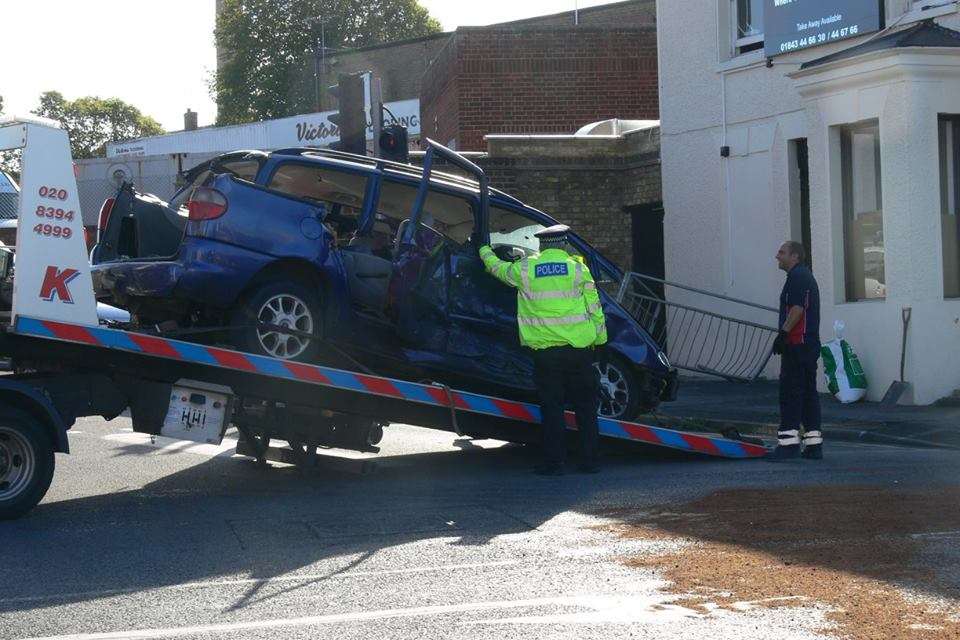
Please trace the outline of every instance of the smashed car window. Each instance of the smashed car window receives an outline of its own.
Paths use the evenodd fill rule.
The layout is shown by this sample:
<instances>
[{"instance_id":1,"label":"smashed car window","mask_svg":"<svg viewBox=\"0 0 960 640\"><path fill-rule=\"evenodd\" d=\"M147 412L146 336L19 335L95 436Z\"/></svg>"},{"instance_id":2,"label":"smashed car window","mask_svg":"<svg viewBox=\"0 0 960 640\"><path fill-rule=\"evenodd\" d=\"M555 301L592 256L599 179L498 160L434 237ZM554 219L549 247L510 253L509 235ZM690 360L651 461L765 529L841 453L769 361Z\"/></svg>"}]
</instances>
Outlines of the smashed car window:
<instances>
[{"instance_id":1,"label":"smashed car window","mask_svg":"<svg viewBox=\"0 0 960 640\"><path fill-rule=\"evenodd\" d=\"M428 194L420 220L421 224L433 230L460 245L465 244L474 230L474 216L473 207L470 200L466 198L431 190ZM417 193L417 187L385 180L381 188L378 211L386 221L391 221L390 229L398 230L400 222L410 218Z\"/></svg>"},{"instance_id":2,"label":"smashed car window","mask_svg":"<svg viewBox=\"0 0 960 640\"><path fill-rule=\"evenodd\" d=\"M267 186L273 190L307 200L329 204L338 204L358 209L363 207L367 180L365 176L344 172L340 172L317 166L297 163L284 163L276 170Z\"/></svg>"},{"instance_id":3,"label":"smashed car window","mask_svg":"<svg viewBox=\"0 0 960 640\"><path fill-rule=\"evenodd\" d=\"M334 236L336 244L341 245L348 243L359 226L359 220L364 201L368 177L361 175L308 164L290 162L283 164L275 171L268 185L270 189L315 203L324 205L326 210L325 223Z\"/></svg>"},{"instance_id":4,"label":"smashed car window","mask_svg":"<svg viewBox=\"0 0 960 640\"><path fill-rule=\"evenodd\" d=\"M249 182L254 182L260 167L260 160L241 160L233 162L217 163L214 166L214 173L228 173L242 180Z\"/></svg>"},{"instance_id":5,"label":"smashed car window","mask_svg":"<svg viewBox=\"0 0 960 640\"><path fill-rule=\"evenodd\" d=\"M212 176L225 173L231 174L239 179L250 182L254 182L260 167L260 160L236 160L238 161L218 163L214 161L209 168L199 173L190 184L180 190L168 204L174 210L184 207L194 188L205 184Z\"/></svg>"}]
</instances>

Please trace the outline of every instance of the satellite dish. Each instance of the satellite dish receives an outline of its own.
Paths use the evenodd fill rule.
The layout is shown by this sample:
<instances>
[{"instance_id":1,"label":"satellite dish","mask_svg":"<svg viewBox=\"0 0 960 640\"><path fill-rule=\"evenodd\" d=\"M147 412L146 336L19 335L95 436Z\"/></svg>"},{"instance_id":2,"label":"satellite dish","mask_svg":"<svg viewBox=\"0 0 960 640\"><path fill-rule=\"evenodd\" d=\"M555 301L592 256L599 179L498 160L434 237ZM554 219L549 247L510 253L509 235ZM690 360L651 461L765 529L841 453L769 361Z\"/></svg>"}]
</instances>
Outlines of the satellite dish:
<instances>
[{"instance_id":1,"label":"satellite dish","mask_svg":"<svg viewBox=\"0 0 960 640\"><path fill-rule=\"evenodd\" d=\"M109 166L106 173L106 178L113 183L115 187L119 188L123 182L131 182L133 177L133 173L130 167L125 163L116 163Z\"/></svg>"}]
</instances>

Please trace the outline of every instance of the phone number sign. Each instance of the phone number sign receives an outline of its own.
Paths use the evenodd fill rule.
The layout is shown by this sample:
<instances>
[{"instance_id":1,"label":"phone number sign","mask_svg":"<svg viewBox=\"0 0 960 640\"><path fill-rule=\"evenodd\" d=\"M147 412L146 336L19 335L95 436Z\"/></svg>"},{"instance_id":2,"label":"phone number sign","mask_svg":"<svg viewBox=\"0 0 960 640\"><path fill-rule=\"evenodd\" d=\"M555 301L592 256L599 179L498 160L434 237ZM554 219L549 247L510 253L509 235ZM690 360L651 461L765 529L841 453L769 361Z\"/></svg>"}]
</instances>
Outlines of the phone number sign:
<instances>
[{"instance_id":1,"label":"phone number sign","mask_svg":"<svg viewBox=\"0 0 960 640\"><path fill-rule=\"evenodd\" d=\"M850 38L877 31L881 28L882 16L881 0L764 0L764 48L766 56L770 57Z\"/></svg>"}]
</instances>

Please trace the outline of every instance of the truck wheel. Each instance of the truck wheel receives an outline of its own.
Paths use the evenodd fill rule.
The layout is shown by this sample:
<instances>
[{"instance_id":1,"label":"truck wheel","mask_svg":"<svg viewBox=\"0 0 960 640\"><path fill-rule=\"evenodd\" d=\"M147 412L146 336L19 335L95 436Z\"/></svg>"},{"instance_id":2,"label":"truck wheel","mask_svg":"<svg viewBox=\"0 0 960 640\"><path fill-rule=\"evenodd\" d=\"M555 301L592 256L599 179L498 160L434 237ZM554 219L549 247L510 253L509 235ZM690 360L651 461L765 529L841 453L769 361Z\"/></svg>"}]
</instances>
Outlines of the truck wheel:
<instances>
[{"instance_id":1,"label":"truck wheel","mask_svg":"<svg viewBox=\"0 0 960 640\"><path fill-rule=\"evenodd\" d=\"M319 352L319 339L287 334L256 326L260 323L276 325L301 332L315 334L321 334L321 303L318 294L305 286L293 281L283 282L274 281L261 285L246 296L234 318L234 324L245 327L237 331L236 346L243 351L282 359L308 361L314 360Z\"/></svg>"},{"instance_id":2,"label":"truck wheel","mask_svg":"<svg viewBox=\"0 0 960 640\"><path fill-rule=\"evenodd\" d=\"M366 441L368 445L374 446L378 445L382 441L384 434L384 423L375 420L371 425L367 435Z\"/></svg>"},{"instance_id":3,"label":"truck wheel","mask_svg":"<svg viewBox=\"0 0 960 640\"><path fill-rule=\"evenodd\" d=\"M0 520L15 519L25 514L40 502L46 493L52 481L55 465L54 449L49 435L43 425L30 415L19 411L7 410L0 414Z\"/></svg>"},{"instance_id":4,"label":"truck wheel","mask_svg":"<svg viewBox=\"0 0 960 640\"><path fill-rule=\"evenodd\" d=\"M600 415L612 419L629 421L634 419L638 414L641 400L641 388L638 376L624 358L614 353L609 353L606 362L593 364L599 374L600 388Z\"/></svg>"}]
</instances>

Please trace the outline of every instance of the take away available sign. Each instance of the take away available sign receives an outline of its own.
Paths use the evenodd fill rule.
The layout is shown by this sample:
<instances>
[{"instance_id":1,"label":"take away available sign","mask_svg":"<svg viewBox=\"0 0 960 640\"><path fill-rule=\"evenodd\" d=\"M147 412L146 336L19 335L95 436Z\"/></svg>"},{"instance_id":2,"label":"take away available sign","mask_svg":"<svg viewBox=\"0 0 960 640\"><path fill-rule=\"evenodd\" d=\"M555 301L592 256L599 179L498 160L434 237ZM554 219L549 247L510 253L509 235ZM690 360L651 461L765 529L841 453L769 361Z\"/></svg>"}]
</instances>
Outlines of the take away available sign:
<instances>
[{"instance_id":1,"label":"take away available sign","mask_svg":"<svg viewBox=\"0 0 960 640\"><path fill-rule=\"evenodd\" d=\"M765 0L763 10L764 52L769 57L822 45L874 32L881 28L881 0Z\"/></svg>"}]
</instances>

